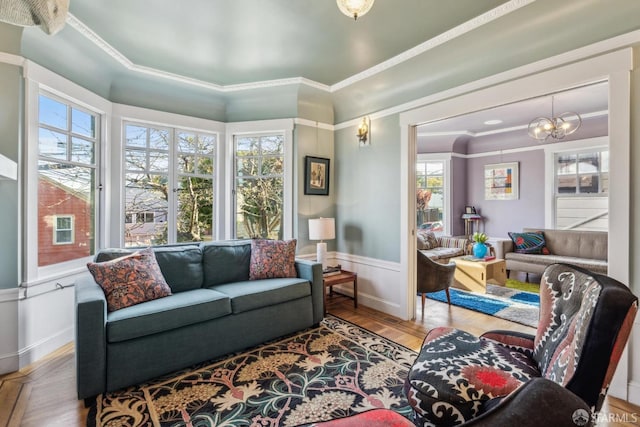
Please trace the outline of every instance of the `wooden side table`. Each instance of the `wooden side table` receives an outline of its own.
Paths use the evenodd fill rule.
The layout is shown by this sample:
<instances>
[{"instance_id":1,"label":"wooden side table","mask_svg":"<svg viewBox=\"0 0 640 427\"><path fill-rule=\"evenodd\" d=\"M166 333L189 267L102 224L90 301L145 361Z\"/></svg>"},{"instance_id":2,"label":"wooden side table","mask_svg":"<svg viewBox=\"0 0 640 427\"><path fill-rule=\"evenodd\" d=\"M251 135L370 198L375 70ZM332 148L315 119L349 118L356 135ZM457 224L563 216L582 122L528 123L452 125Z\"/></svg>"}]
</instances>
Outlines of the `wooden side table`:
<instances>
[{"instance_id":1,"label":"wooden side table","mask_svg":"<svg viewBox=\"0 0 640 427\"><path fill-rule=\"evenodd\" d=\"M326 309L326 290L328 286L331 294L333 294L333 286L336 285L349 283L353 283L353 295L354 307L357 308L357 274L346 270L341 270L339 274L330 275L323 278L324 287L323 291L323 295L324 313L326 314L327 310ZM349 296L339 292L340 295Z\"/></svg>"}]
</instances>

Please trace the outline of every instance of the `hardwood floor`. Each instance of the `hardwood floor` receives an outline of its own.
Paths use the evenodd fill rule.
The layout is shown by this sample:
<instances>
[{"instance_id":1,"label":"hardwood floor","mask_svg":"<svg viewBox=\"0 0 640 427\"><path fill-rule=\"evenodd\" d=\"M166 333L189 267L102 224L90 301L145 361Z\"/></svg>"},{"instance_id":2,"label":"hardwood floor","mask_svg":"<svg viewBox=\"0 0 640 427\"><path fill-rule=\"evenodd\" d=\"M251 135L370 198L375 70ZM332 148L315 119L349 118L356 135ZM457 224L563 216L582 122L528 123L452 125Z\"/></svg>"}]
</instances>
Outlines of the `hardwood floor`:
<instances>
[{"instance_id":1,"label":"hardwood floor","mask_svg":"<svg viewBox=\"0 0 640 427\"><path fill-rule=\"evenodd\" d=\"M75 374L73 345L71 342L43 359L17 372L0 376L0 426L22 427L75 426L85 426L88 411L75 395ZM330 313L377 333L416 351L418 350L427 331L436 326L449 325L478 334L490 329L508 329L532 333L534 329L472 311L429 300L427 302L423 318L419 309L415 321L404 321L360 305L356 310L351 299L336 295L328 299L328 309ZM607 427L636 426L640 423L640 408L615 398L607 398L598 425Z\"/></svg>"}]
</instances>

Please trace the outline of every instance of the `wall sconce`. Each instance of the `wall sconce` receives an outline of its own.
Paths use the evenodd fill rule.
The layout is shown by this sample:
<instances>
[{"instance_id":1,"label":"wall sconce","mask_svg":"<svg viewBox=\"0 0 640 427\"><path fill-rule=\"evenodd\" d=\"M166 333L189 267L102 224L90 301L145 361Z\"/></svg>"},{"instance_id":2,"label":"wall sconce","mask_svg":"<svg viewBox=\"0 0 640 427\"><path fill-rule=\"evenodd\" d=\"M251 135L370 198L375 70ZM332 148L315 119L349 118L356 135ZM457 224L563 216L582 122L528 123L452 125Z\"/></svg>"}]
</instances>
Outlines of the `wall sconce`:
<instances>
[{"instance_id":1,"label":"wall sconce","mask_svg":"<svg viewBox=\"0 0 640 427\"><path fill-rule=\"evenodd\" d=\"M357 135L359 140L359 144L361 147L370 145L370 117L364 116L357 130Z\"/></svg>"}]
</instances>

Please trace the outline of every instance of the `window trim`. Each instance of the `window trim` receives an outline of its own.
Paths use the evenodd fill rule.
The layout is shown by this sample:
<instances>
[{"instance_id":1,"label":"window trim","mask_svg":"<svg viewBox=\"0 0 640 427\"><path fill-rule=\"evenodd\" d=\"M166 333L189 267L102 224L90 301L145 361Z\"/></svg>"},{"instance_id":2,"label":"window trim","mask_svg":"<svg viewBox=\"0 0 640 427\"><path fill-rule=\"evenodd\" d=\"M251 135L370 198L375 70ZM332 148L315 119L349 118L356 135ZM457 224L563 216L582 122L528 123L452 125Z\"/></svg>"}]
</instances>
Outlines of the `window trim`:
<instances>
[{"instance_id":1,"label":"window trim","mask_svg":"<svg viewBox=\"0 0 640 427\"><path fill-rule=\"evenodd\" d=\"M283 228L282 233L283 239L292 239L294 235L293 223L294 211L294 198L295 186L293 162L293 139L294 119L276 119L259 121L230 123L226 125L225 158L226 171L224 182L235 184L235 169L233 162L235 157L234 142L236 136L278 133L284 135L284 163L283 168L284 172L283 217ZM226 191L225 196L225 223L223 239L232 239L234 235L235 222L234 211L234 196L233 191Z\"/></svg>"},{"instance_id":2,"label":"window trim","mask_svg":"<svg viewBox=\"0 0 640 427\"><path fill-rule=\"evenodd\" d=\"M225 124L221 122L205 119L121 104L113 104L113 114L111 120L114 132L111 137L111 144L112 151L110 155L113 162L110 168L111 176L109 184L110 193L105 196L118 202L109 207L109 221L106 242L106 246L125 247L124 213L125 195L124 189L125 163L125 127L126 123L165 128L171 130L173 139L175 131L183 131L210 134L215 134L217 138L214 170L218 171L214 179L214 194L216 194L215 213L216 223L212 231L214 239L221 239L224 221L222 216L224 195L223 177L225 172L224 166ZM172 180L174 175L179 173L170 168L169 174ZM170 146L170 156L174 155L176 150ZM171 227L175 224L168 218L168 226Z\"/></svg>"},{"instance_id":3,"label":"window trim","mask_svg":"<svg viewBox=\"0 0 640 427\"><path fill-rule=\"evenodd\" d=\"M67 245L74 244L75 240L75 220L74 215L67 214L69 215L54 215L53 240L53 245ZM58 228L58 218L69 218L71 224L69 229L62 229ZM71 237L70 241L66 241L60 242L58 239L58 231L71 231Z\"/></svg>"},{"instance_id":4,"label":"window trim","mask_svg":"<svg viewBox=\"0 0 640 427\"><path fill-rule=\"evenodd\" d=\"M38 215L24 215L24 212L37 212L38 200L38 179L39 97L41 93L49 97L68 103L94 114L99 122L96 134L95 166L96 174L95 203L95 238L96 250L100 248L104 238L104 195L100 187L108 171L108 159L105 153L110 126L109 119L112 105L109 101L54 73L30 61L26 61L24 66L25 86L25 125L23 167L25 172L19 178L21 193L21 212L19 216L19 227L24 233L19 250L22 254L21 285L26 287L60 275L86 271L86 263L94 257L89 256L45 266L38 266Z\"/></svg>"},{"instance_id":5,"label":"window trim","mask_svg":"<svg viewBox=\"0 0 640 427\"><path fill-rule=\"evenodd\" d=\"M610 151L609 136L600 137L557 143L545 145L544 149L545 165L545 227L551 229L555 228L556 196L557 198L556 189L555 157L557 154L581 152L606 149ZM610 201L610 194L608 191L607 195ZM586 194L578 195L579 196L586 196Z\"/></svg>"},{"instance_id":6,"label":"window trim","mask_svg":"<svg viewBox=\"0 0 640 427\"><path fill-rule=\"evenodd\" d=\"M443 210L444 208L443 217L443 234L451 234L452 230L453 217L452 196L452 153L419 153L416 157L416 162L425 161L442 161L444 168L443 175L444 173Z\"/></svg>"}]
</instances>

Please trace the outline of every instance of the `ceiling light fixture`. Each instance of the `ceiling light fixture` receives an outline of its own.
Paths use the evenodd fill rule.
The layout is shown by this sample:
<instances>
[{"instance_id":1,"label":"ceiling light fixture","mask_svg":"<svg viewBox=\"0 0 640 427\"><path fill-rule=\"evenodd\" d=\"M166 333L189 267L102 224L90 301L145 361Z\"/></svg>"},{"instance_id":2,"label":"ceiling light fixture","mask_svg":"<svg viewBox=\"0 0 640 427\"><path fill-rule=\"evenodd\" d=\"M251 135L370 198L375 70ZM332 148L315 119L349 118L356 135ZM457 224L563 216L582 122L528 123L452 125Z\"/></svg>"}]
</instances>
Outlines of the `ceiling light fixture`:
<instances>
[{"instance_id":1,"label":"ceiling light fixture","mask_svg":"<svg viewBox=\"0 0 640 427\"><path fill-rule=\"evenodd\" d=\"M483 123L486 125L494 125L501 124L503 121L499 119L491 119L493 120L488 120Z\"/></svg>"},{"instance_id":2,"label":"ceiling light fixture","mask_svg":"<svg viewBox=\"0 0 640 427\"><path fill-rule=\"evenodd\" d=\"M341 12L347 16L352 17L356 20L361 16L365 15L371 8L375 0L337 0L337 4Z\"/></svg>"},{"instance_id":3,"label":"ceiling light fixture","mask_svg":"<svg viewBox=\"0 0 640 427\"><path fill-rule=\"evenodd\" d=\"M551 100L551 118L539 117L532 120L528 126L528 134L533 138L543 142L551 137L556 140L563 139L564 137L573 133L581 126L582 122L581 116L577 113L573 112L566 112L554 117L554 98L552 95Z\"/></svg>"}]
</instances>

